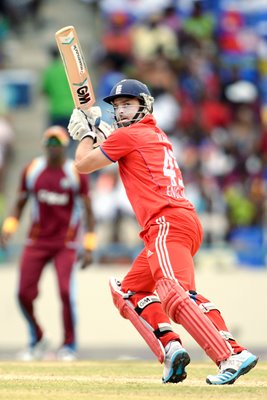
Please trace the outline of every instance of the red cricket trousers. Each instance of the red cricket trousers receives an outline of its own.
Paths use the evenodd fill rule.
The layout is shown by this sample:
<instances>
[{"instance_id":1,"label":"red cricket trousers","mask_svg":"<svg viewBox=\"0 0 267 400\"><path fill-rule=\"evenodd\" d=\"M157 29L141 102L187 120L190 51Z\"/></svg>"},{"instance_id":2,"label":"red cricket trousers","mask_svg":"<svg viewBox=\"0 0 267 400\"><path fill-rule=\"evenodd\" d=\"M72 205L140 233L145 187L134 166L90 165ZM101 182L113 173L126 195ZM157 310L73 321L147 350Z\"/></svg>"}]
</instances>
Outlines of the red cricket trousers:
<instances>
[{"instance_id":1,"label":"red cricket trousers","mask_svg":"<svg viewBox=\"0 0 267 400\"><path fill-rule=\"evenodd\" d=\"M198 250L201 244L203 236L203 231L197 214L193 211L180 208L169 208L159 216L154 219L148 229L140 234L145 244L145 248L136 258L130 270L122 281L122 290L126 292L130 291L135 293L130 299L136 308L139 301L147 296L152 296L155 289L155 284L159 279L164 278L170 279L175 281L183 287L185 291L190 291L190 296L200 307L205 309L205 305L212 304L209 300L196 292L194 265L193 257ZM153 302L143 310L141 315L155 331L153 332L158 332L160 326L167 326L171 324L169 317L165 314L160 303ZM218 330L229 334L228 329L218 309L215 307L209 310L206 314ZM171 330L166 329L163 333L158 336L164 347L171 340L180 340L179 336ZM245 348L239 346L231 336L229 342L235 352L241 351Z\"/></svg>"}]
</instances>

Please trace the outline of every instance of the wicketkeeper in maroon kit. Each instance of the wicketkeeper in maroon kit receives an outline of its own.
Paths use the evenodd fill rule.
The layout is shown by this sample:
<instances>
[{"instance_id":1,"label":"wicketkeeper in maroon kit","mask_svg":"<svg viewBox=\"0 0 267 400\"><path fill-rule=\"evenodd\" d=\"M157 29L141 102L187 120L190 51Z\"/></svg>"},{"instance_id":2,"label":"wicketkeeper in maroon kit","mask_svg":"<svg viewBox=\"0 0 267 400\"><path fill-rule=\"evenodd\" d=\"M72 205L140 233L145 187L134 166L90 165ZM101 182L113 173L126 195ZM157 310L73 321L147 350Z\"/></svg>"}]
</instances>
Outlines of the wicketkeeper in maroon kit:
<instances>
[{"instance_id":1,"label":"wicketkeeper in maroon kit","mask_svg":"<svg viewBox=\"0 0 267 400\"><path fill-rule=\"evenodd\" d=\"M80 248L81 234L83 234L84 249L81 255L81 268L84 268L92 262L92 252L95 247L94 221L89 193L88 177L78 173L74 166L73 160L67 159L65 155L69 139L67 132L62 126L52 126L43 133L43 144L46 154L32 160L23 170L15 204L10 214L3 223L1 238L2 245L5 246L17 227L26 203L31 199L31 222L25 246L20 261L18 289L18 299L21 310L28 324L30 340L27 348L19 354L19 358L26 361L40 359L44 356L48 346L47 339L41 326L37 320L34 303L38 295L38 286L41 275L45 267L49 262L53 262L57 279L59 293L62 305L63 342L57 354L58 359L69 361L76 359L77 354L76 327L75 280L75 266Z\"/></svg>"},{"instance_id":2,"label":"wicketkeeper in maroon kit","mask_svg":"<svg viewBox=\"0 0 267 400\"><path fill-rule=\"evenodd\" d=\"M114 304L124 318L129 319L145 340L160 362L164 363L163 383L176 383L184 380L187 375L185 368L190 361L189 354L183 346L180 336L172 329L171 320L183 326L219 368L219 374L207 376L206 383L215 385L230 384L257 364L257 357L248 351L235 340L229 331L217 307L196 290L193 258L202 243L202 228L193 206L186 197L182 175L173 152L172 144L166 134L157 126L153 114L153 99L146 85L134 79L125 79L116 84L104 101L112 105L114 110L115 130L110 130L102 121L99 126L100 108L94 107L85 112L74 108L68 128L71 137L79 142L75 156L77 170L81 173L90 173L118 161L120 175L128 197L142 230L140 235L144 243L144 248L134 261L129 271L121 282L113 278L109 281ZM103 137L103 133L107 137L96 149L94 143Z\"/></svg>"}]
</instances>

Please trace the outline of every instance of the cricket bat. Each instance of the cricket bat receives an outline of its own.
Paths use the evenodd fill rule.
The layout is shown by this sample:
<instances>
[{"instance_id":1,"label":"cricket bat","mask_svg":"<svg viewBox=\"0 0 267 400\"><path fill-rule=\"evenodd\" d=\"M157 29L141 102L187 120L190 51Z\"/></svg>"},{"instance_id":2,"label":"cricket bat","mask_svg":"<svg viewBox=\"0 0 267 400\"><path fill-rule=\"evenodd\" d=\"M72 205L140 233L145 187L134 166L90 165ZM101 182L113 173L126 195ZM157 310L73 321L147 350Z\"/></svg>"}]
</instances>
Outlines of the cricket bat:
<instances>
[{"instance_id":1,"label":"cricket bat","mask_svg":"<svg viewBox=\"0 0 267 400\"><path fill-rule=\"evenodd\" d=\"M57 44L63 63L75 106L76 107L87 111L95 102L95 97L91 81L85 60L82 51L76 30L73 26L66 26L56 32L55 37Z\"/></svg>"}]
</instances>

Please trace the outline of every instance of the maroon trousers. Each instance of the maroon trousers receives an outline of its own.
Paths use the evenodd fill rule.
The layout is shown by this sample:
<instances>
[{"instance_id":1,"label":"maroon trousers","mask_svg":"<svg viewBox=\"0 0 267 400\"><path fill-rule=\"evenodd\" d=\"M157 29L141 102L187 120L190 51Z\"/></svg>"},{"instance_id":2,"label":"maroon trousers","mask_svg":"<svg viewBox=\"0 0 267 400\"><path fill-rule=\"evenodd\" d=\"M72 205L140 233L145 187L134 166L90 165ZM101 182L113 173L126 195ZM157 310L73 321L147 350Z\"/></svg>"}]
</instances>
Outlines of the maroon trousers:
<instances>
[{"instance_id":1,"label":"maroon trousers","mask_svg":"<svg viewBox=\"0 0 267 400\"><path fill-rule=\"evenodd\" d=\"M76 250L68 248L63 246L59 247L44 247L35 245L33 246L26 246L23 251L20 264L18 290L18 301L24 316L28 323L30 338L30 345L32 346L42 338L43 334L43 330L37 321L34 306L34 301L38 295L38 285L43 271L45 267L49 262L53 262L55 270L60 298L62 303L62 320L64 331L63 345L70 345L74 350L76 346L75 339L76 302L74 296L75 292L74 277L74 264L76 260ZM49 318L49 314L43 318L45 319Z\"/></svg>"}]
</instances>

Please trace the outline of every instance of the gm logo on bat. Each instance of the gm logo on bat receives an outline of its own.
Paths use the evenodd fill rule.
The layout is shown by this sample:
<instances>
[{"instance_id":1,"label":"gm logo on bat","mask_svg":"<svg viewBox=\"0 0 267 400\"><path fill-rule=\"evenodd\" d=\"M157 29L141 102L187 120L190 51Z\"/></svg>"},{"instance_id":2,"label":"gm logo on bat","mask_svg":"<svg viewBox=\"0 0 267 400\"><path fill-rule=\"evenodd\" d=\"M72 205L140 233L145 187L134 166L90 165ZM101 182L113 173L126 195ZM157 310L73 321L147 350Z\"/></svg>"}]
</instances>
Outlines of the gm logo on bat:
<instances>
[{"instance_id":1,"label":"gm logo on bat","mask_svg":"<svg viewBox=\"0 0 267 400\"><path fill-rule=\"evenodd\" d=\"M90 95L88 86L85 85L80 87L77 90L77 92L80 104L84 104L89 102L91 100L91 96Z\"/></svg>"}]
</instances>

